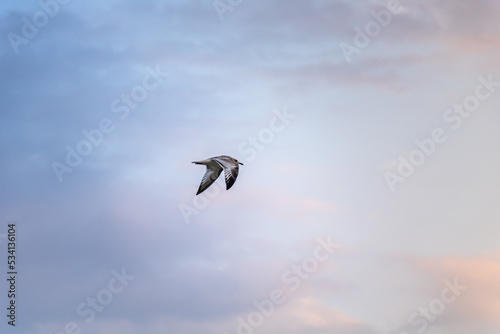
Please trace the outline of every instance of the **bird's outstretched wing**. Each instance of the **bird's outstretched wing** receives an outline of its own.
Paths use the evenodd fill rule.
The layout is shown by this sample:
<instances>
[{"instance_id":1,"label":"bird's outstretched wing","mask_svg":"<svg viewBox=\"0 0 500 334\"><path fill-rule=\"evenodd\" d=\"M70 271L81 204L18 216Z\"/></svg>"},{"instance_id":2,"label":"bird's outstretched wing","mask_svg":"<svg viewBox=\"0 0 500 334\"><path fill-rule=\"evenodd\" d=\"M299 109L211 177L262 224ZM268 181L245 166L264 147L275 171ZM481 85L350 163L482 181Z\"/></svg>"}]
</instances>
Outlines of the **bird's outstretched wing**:
<instances>
[{"instance_id":1,"label":"bird's outstretched wing","mask_svg":"<svg viewBox=\"0 0 500 334\"><path fill-rule=\"evenodd\" d=\"M212 159L217 162L224 169L224 173L226 185L226 190L228 190L232 187L235 182L238 175L239 169L239 165L230 160L223 157L216 157Z\"/></svg>"},{"instance_id":2,"label":"bird's outstretched wing","mask_svg":"<svg viewBox=\"0 0 500 334\"><path fill-rule=\"evenodd\" d=\"M205 190L218 178L221 173L223 169L223 168L220 163L214 162L210 162L212 163L207 164L207 169L203 177L200 185L196 195L200 194L201 193Z\"/></svg>"}]
</instances>

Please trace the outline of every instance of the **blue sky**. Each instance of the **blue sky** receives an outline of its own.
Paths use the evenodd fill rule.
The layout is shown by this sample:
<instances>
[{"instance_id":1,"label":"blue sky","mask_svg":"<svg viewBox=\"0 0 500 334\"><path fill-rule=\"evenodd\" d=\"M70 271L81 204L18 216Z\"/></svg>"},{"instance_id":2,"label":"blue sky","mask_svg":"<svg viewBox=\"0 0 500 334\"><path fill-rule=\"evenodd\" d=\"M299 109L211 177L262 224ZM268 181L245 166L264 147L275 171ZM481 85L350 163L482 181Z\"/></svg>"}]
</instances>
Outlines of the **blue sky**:
<instances>
[{"instance_id":1,"label":"blue sky","mask_svg":"<svg viewBox=\"0 0 500 334\"><path fill-rule=\"evenodd\" d=\"M500 219L499 139L500 73L498 69L500 46L499 4L492 0L474 1L326 1L66 1L45 0L1 3L0 96L3 103L0 126L2 162L0 241L1 278L6 276L7 222L17 222L18 289L16 329L11 328L2 313L2 333L182 333L294 333L404 334L423 333L499 333ZM221 179L200 196L195 195L205 168L190 162L224 154L244 162L235 185L227 192ZM0 303L8 305L6 279L1 279Z\"/></svg>"}]
</instances>

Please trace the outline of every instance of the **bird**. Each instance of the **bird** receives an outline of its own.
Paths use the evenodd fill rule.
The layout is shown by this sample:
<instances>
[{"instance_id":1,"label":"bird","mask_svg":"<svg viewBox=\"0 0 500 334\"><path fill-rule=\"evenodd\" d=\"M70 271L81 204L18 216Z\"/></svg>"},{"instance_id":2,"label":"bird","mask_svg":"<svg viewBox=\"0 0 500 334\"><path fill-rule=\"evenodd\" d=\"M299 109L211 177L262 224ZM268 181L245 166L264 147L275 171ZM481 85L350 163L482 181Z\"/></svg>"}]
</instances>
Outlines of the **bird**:
<instances>
[{"instance_id":1,"label":"bird","mask_svg":"<svg viewBox=\"0 0 500 334\"><path fill-rule=\"evenodd\" d=\"M196 195L198 195L207 189L219 176L224 169L225 182L226 184L226 190L229 190L233 185L238 175L239 170L239 166L244 164L235 159L229 156L223 155L199 161L194 161L191 163L197 164L206 165L207 168L200 185Z\"/></svg>"}]
</instances>

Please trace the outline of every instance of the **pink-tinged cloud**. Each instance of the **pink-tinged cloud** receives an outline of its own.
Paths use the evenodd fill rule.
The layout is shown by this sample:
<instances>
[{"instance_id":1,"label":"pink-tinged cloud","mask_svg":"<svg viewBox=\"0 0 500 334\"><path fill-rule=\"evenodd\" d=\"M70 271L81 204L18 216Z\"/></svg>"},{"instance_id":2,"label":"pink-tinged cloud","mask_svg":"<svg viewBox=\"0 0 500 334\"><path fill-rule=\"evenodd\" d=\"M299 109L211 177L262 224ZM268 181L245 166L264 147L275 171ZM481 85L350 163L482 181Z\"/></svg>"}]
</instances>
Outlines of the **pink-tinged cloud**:
<instances>
[{"instance_id":1,"label":"pink-tinged cloud","mask_svg":"<svg viewBox=\"0 0 500 334\"><path fill-rule=\"evenodd\" d=\"M342 333L349 334L365 334L374 333L367 324L360 320L349 316L340 311L327 306L316 299L308 298L298 298L289 301L285 304L277 308L272 316L270 316L266 322L264 322L259 332L263 334L269 334L274 333L309 334L313 333L318 334Z\"/></svg>"},{"instance_id":2,"label":"pink-tinged cloud","mask_svg":"<svg viewBox=\"0 0 500 334\"><path fill-rule=\"evenodd\" d=\"M448 257L431 259L418 261L418 266L439 281L440 286L443 280L456 281L460 285L466 286L461 293L454 304L450 306L449 313L449 318L455 321L467 323L473 322L500 326L500 319L499 315L500 305L500 256L498 255L491 257L476 257L472 258L454 257Z\"/></svg>"}]
</instances>

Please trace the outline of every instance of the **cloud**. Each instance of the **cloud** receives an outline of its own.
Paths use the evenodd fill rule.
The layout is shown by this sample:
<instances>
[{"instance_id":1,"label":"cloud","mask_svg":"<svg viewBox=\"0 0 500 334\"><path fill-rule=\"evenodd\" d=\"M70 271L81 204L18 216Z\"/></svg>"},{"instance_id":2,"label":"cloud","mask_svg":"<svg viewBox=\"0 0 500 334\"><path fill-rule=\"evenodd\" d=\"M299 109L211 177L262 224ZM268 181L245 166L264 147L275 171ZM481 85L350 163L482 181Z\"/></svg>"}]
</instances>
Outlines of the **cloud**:
<instances>
[{"instance_id":1,"label":"cloud","mask_svg":"<svg viewBox=\"0 0 500 334\"><path fill-rule=\"evenodd\" d=\"M281 331L286 331L287 333L300 334L312 333L317 334L323 334L335 332L339 332L352 334L365 333L375 333L372 329L360 320L348 316L339 311L332 308L315 299L307 298L297 298L284 305L279 307L271 317L264 323L259 331L265 334Z\"/></svg>"},{"instance_id":2,"label":"cloud","mask_svg":"<svg viewBox=\"0 0 500 334\"><path fill-rule=\"evenodd\" d=\"M463 323L466 325L472 323L479 323L499 326L500 322L498 318L498 310L500 306L500 288L497 283L500 278L500 258L497 253L489 256L465 258L461 257L447 257L423 260L418 261L417 265L437 280L457 278L459 282L467 286L465 291L456 304L452 306L450 312L441 325Z\"/></svg>"}]
</instances>

